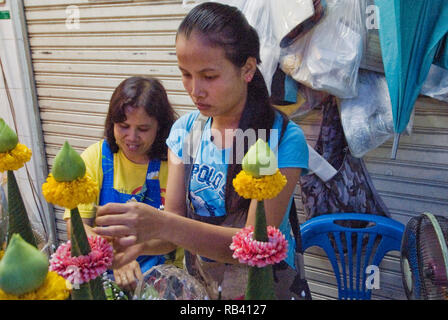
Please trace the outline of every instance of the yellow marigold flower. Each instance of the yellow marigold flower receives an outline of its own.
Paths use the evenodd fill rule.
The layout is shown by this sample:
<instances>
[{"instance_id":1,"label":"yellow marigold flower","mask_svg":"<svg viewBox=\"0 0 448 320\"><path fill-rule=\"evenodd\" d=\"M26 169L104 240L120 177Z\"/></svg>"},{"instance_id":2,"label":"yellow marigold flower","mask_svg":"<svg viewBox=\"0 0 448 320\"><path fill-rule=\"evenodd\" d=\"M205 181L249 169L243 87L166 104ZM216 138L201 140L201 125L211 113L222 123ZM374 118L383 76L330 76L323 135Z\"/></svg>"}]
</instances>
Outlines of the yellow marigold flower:
<instances>
[{"instance_id":1,"label":"yellow marigold flower","mask_svg":"<svg viewBox=\"0 0 448 320\"><path fill-rule=\"evenodd\" d=\"M37 290L18 296L12 295L6 293L0 289L0 300L64 300L68 298L70 294L70 290L66 285L66 280L55 272L49 271L43 284Z\"/></svg>"},{"instance_id":2,"label":"yellow marigold flower","mask_svg":"<svg viewBox=\"0 0 448 320\"><path fill-rule=\"evenodd\" d=\"M99 192L98 185L95 181L90 178L87 174L83 177L69 182L60 182L56 181L51 173L47 176L47 181L42 186L42 191L45 198L48 202L70 209L73 209L80 204L85 204L94 202Z\"/></svg>"},{"instance_id":3,"label":"yellow marigold flower","mask_svg":"<svg viewBox=\"0 0 448 320\"><path fill-rule=\"evenodd\" d=\"M6 152L0 153L0 172L9 171L13 171L23 167L24 164L30 160L32 155L32 151L26 146L22 144L18 143L15 148L11 150Z\"/></svg>"},{"instance_id":4,"label":"yellow marigold flower","mask_svg":"<svg viewBox=\"0 0 448 320\"><path fill-rule=\"evenodd\" d=\"M276 173L272 175L262 176L260 178L256 178L242 170L233 180L233 185L237 193L241 196L246 199L256 199L259 201L266 199L271 199L276 197L280 192L286 184L287 181L285 176L277 169Z\"/></svg>"}]
</instances>

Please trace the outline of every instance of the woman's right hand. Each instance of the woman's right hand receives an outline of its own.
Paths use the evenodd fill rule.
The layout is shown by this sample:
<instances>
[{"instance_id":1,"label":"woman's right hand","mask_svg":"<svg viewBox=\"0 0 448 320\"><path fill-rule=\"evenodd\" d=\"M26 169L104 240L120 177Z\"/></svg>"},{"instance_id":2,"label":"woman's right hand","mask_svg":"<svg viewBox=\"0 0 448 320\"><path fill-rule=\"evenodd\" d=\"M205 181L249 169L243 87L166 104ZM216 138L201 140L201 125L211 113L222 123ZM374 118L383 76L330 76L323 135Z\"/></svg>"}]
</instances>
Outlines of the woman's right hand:
<instances>
[{"instance_id":1,"label":"woman's right hand","mask_svg":"<svg viewBox=\"0 0 448 320\"><path fill-rule=\"evenodd\" d=\"M129 202L127 203L109 203L103 206L98 207L97 212L97 216L95 222L97 226L92 229L97 235L117 238L114 241L120 246L124 248L156 238L158 238L158 230L160 229L161 217L161 212L151 206L137 202Z\"/></svg>"}]
</instances>

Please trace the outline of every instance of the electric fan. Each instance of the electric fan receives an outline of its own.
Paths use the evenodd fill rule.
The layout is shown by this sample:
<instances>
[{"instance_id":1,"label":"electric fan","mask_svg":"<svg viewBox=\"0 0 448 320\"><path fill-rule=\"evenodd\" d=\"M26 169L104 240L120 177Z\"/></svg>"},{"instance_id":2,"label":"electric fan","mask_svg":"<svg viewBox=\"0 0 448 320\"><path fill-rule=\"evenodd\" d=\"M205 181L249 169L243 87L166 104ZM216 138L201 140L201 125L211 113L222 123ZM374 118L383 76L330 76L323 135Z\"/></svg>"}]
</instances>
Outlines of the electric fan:
<instances>
[{"instance_id":1,"label":"electric fan","mask_svg":"<svg viewBox=\"0 0 448 320\"><path fill-rule=\"evenodd\" d=\"M448 300L448 252L447 248L448 234L448 219L442 216L436 216L430 213L424 213L416 217L411 218L407 224L403 236L400 254L400 261L403 283L407 298L413 300Z\"/></svg>"}]
</instances>

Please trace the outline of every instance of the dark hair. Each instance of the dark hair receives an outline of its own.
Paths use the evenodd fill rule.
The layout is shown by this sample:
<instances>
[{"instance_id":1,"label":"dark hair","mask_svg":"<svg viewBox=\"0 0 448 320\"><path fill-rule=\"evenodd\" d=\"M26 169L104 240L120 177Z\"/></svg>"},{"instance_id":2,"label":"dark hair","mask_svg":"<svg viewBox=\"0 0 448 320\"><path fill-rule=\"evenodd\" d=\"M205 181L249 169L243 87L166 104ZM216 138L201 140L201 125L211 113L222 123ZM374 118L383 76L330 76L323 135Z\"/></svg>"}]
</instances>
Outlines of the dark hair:
<instances>
[{"instance_id":1,"label":"dark hair","mask_svg":"<svg viewBox=\"0 0 448 320\"><path fill-rule=\"evenodd\" d=\"M148 153L149 159L154 159L167 160L167 149L166 140L169 134L171 127L176 119L177 115L169 102L167 94L163 86L158 79L147 77L130 77L121 82L114 91L110 100L108 113L106 118L104 135L110 146L113 153L117 153L119 148L116 142L114 134L114 124L122 122L126 120L126 108L138 108L142 107L150 117L154 117L158 123L158 131L155 140Z\"/></svg>"},{"instance_id":2,"label":"dark hair","mask_svg":"<svg viewBox=\"0 0 448 320\"><path fill-rule=\"evenodd\" d=\"M249 57L254 57L260 64L260 44L257 32L248 22L244 15L238 8L214 2L205 2L194 7L183 20L178 28L177 35L181 34L188 38L193 32L197 32L210 46L223 48L226 58L237 67L243 67ZM275 115L274 107L270 103L268 90L262 74L257 67L254 77L248 85L248 92L246 104L239 123L239 128L244 131L250 128L255 129L258 138L259 129L266 129L268 140L270 130L273 126ZM231 213L239 213L248 210L250 201L239 196L235 191L232 184L233 179L241 170L241 159L235 159L237 152L233 152L234 157L228 167L226 186L226 212ZM250 146L244 144L244 155ZM232 146L236 151L236 138Z\"/></svg>"}]
</instances>

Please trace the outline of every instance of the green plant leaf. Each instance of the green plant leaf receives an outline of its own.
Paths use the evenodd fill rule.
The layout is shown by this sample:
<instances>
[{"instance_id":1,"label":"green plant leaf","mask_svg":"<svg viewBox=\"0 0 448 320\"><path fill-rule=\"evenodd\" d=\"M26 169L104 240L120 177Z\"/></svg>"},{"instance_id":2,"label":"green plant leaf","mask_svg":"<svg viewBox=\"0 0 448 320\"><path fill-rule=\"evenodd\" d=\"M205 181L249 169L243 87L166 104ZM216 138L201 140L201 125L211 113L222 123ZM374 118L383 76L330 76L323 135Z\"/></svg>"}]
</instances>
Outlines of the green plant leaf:
<instances>
[{"instance_id":1,"label":"green plant leaf","mask_svg":"<svg viewBox=\"0 0 448 320\"><path fill-rule=\"evenodd\" d=\"M271 265L260 268L255 266L249 268L248 281L245 298L247 300L276 300L274 285L273 269ZM267 225L264 205L263 201L258 201L257 203L255 224L253 236L255 240L266 242L268 241Z\"/></svg>"},{"instance_id":2,"label":"green plant leaf","mask_svg":"<svg viewBox=\"0 0 448 320\"><path fill-rule=\"evenodd\" d=\"M91 251L91 249L84 226L77 207L71 210L71 255L73 256L88 255ZM86 283L80 285L79 289L72 289L72 300L107 300L104 287L101 280L101 275L96 278Z\"/></svg>"},{"instance_id":3,"label":"green plant leaf","mask_svg":"<svg viewBox=\"0 0 448 320\"><path fill-rule=\"evenodd\" d=\"M84 226L77 207L71 210L71 244L72 246L71 251L71 255L74 256L87 255L90 253L91 249Z\"/></svg>"},{"instance_id":4,"label":"green plant leaf","mask_svg":"<svg viewBox=\"0 0 448 320\"><path fill-rule=\"evenodd\" d=\"M13 171L8 171L7 174L8 196L8 244L13 234L17 233L20 234L23 239L30 244L37 247L37 242L31 227L31 224L25 208L23 200Z\"/></svg>"},{"instance_id":5,"label":"green plant leaf","mask_svg":"<svg viewBox=\"0 0 448 320\"><path fill-rule=\"evenodd\" d=\"M97 278L86 283L81 284L78 289L73 288L71 295L71 300L107 300L107 299L101 279L101 277L97 277Z\"/></svg>"},{"instance_id":6,"label":"green plant leaf","mask_svg":"<svg viewBox=\"0 0 448 320\"><path fill-rule=\"evenodd\" d=\"M246 291L245 300L275 300L277 299L275 294L273 272L273 269L271 265L269 265L262 268L254 267L250 267L248 277L248 283Z\"/></svg>"}]
</instances>

